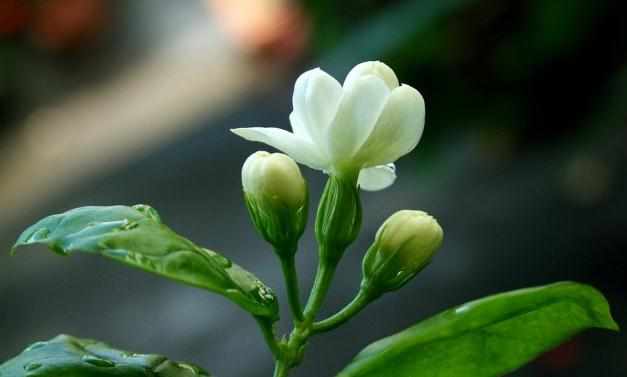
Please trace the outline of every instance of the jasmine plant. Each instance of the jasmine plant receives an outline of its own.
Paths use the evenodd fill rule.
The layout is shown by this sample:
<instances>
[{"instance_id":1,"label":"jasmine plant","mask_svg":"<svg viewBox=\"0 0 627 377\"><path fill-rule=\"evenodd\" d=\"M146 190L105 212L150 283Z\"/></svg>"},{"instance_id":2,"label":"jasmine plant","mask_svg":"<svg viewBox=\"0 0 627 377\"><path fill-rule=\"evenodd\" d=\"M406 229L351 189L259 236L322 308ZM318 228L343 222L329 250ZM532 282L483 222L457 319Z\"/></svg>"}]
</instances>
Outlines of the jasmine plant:
<instances>
[{"instance_id":1,"label":"jasmine plant","mask_svg":"<svg viewBox=\"0 0 627 377\"><path fill-rule=\"evenodd\" d=\"M293 133L276 128L254 127L231 130L247 140L265 143L285 153L256 152L246 159L242 169L243 196L255 229L274 251L284 274L293 329L287 334L278 334L275 325L279 319L278 300L272 290L252 274L215 251L200 246L168 229L154 209L145 205L78 208L44 218L23 232L13 248L41 243L63 256L79 252L95 254L195 287L225 296L251 315L258 324L275 363L274 377L285 377L304 360L308 340L341 326L383 295L400 289L429 264L443 242L444 232L434 217L418 210L399 210L382 223L363 259L361 284L353 300L327 319L319 316L338 264L361 230L362 216L360 190L380 191L393 183L396 177L394 162L414 149L421 137L425 118L425 103L417 89L400 84L393 70L381 62L365 62L353 68L342 84L318 68L305 72L296 81L293 98L293 111L289 117ZM502 376L589 327L618 330L603 294L586 284L562 282L498 294L452 308L366 347L336 375L340 377L477 377ZM118 350L102 342L61 335L51 340L35 343L19 355L0 366L0 377L138 377L142 376L179 377L209 376L204 369L190 364L175 362L159 355L145 355ZM317 209L314 229L318 245L318 268L308 298L304 301L294 261L300 239L306 227L310 192L297 163L325 172L329 176Z\"/></svg>"}]
</instances>

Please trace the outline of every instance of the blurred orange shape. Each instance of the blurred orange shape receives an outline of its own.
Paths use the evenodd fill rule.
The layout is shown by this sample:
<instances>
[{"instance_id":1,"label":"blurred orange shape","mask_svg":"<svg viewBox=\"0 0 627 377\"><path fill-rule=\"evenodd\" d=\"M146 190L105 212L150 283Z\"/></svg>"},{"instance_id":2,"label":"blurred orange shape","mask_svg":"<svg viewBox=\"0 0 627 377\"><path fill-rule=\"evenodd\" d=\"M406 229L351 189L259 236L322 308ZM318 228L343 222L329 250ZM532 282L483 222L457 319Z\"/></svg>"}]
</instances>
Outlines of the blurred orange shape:
<instances>
[{"instance_id":1,"label":"blurred orange shape","mask_svg":"<svg viewBox=\"0 0 627 377\"><path fill-rule=\"evenodd\" d=\"M299 56L305 48L309 30L307 18L299 5L287 0L209 0L209 6L221 28L225 31L229 38L241 49L248 53L274 56L286 60L290 60Z\"/></svg>"},{"instance_id":2,"label":"blurred orange shape","mask_svg":"<svg viewBox=\"0 0 627 377\"><path fill-rule=\"evenodd\" d=\"M0 36L11 35L15 34L23 30L28 22L30 17L30 10L25 1L21 0L0 0Z\"/></svg>"},{"instance_id":3,"label":"blurred orange shape","mask_svg":"<svg viewBox=\"0 0 627 377\"><path fill-rule=\"evenodd\" d=\"M47 0L40 3L37 9L33 25L33 34L37 42L42 46L49 49L56 50L78 47L93 40L104 27L106 20L106 3L102 0Z\"/></svg>"}]
</instances>

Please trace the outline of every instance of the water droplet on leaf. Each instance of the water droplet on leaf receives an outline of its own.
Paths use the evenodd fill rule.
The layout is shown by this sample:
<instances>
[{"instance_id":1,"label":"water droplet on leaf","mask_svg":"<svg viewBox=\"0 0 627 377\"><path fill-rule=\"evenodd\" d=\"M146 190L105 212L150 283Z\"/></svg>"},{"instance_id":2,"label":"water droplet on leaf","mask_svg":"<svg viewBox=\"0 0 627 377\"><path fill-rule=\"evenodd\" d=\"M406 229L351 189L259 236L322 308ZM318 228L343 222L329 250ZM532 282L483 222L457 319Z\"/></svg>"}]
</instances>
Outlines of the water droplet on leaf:
<instances>
[{"instance_id":1,"label":"water droplet on leaf","mask_svg":"<svg viewBox=\"0 0 627 377\"><path fill-rule=\"evenodd\" d=\"M48 342L39 341L41 342L37 342L31 345L27 348L26 348L24 352L27 352L38 349L46 345L47 343Z\"/></svg>"},{"instance_id":2,"label":"water droplet on leaf","mask_svg":"<svg viewBox=\"0 0 627 377\"><path fill-rule=\"evenodd\" d=\"M128 221L121 227L121 230L127 231L130 230L137 228L139 225L140 224L134 221L130 221L126 220Z\"/></svg>"},{"instance_id":3,"label":"water droplet on leaf","mask_svg":"<svg viewBox=\"0 0 627 377\"><path fill-rule=\"evenodd\" d=\"M128 251L123 249L106 249L108 250L104 250L103 253L104 255L110 257L114 257L123 258L128 256Z\"/></svg>"},{"instance_id":4,"label":"water droplet on leaf","mask_svg":"<svg viewBox=\"0 0 627 377\"><path fill-rule=\"evenodd\" d=\"M161 220L159 215L157 211L153 208L147 205L140 204L138 205L134 205L133 208L147 216L149 218L161 224Z\"/></svg>"},{"instance_id":5,"label":"water droplet on leaf","mask_svg":"<svg viewBox=\"0 0 627 377\"><path fill-rule=\"evenodd\" d=\"M41 240L46 239L50 232L48 228L40 228L35 232L28 238L27 242L36 242Z\"/></svg>"},{"instance_id":6,"label":"water droplet on leaf","mask_svg":"<svg viewBox=\"0 0 627 377\"><path fill-rule=\"evenodd\" d=\"M199 370L198 368L192 365L184 363L180 363L178 364L180 368L185 369L195 374L198 374Z\"/></svg>"},{"instance_id":7,"label":"water droplet on leaf","mask_svg":"<svg viewBox=\"0 0 627 377\"><path fill-rule=\"evenodd\" d=\"M87 363L98 367L106 367L104 368L113 367L116 365L114 363L108 360L103 359L93 355L86 355L82 357L82 360Z\"/></svg>"},{"instance_id":8,"label":"water droplet on leaf","mask_svg":"<svg viewBox=\"0 0 627 377\"><path fill-rule=\"evenodd\" d=\"M218 265L223 268L229 268L232 266L232 262L227 258L211 250L205 248L201 248L201 250L207 254L213 261L217 262Z\"/></svg>"},{"instance_id":9,"label":"water droplet on leaf","mask_svg":"<svg viewBox=\"0 0 627 377\"><path fill-rule=\"evenodd\" d=\"M40 368L43 365L41 364L42 363L32 362L25 365L24 368L27 371L33 371Z\"/></svg>"}]
</instances>

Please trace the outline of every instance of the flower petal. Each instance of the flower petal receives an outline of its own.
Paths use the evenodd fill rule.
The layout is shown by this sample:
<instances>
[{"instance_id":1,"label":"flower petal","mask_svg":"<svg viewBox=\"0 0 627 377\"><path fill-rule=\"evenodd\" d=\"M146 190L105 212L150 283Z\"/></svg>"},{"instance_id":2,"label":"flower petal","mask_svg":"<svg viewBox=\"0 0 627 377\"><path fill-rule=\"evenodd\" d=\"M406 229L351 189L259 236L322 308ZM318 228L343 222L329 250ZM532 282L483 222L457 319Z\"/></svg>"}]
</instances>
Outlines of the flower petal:
<instances>
[{"instance_id":1,"label":"flower petal","mask_svg":"<svg viewBox=\"0 0 627 377\"><path fill-rule=\"evenodd\" d=\"M332 163L336 166L344 164L350 164L359 147L367 140L384 107L389 90L382 79L372 75L368 75L359 78L349 87L344 89L344 93L339 108L327 134L327 142L329 146L329 153Z\"/></svg>"},{"instance_id":2,"label":"flower petal","mask_svg":"<svg viewBox=\"0 0 627 377\"><path fill-rule=\"evenodd\" d=\"M423 98L418 91L408 85L402 85L390 94L383 110L375 126L368 139L361 147L356 159L364 162L364 166L374 166L396 161L397 159L413 150L421 138L424 126L425 114L425 106Z\"/></svg>"},{"instance_id":3,"label":"flower petal","mask_svg":"<svg viewBox=\"0 0 627 377\"><path fill-rule=\"evenodd\" d=\"M296 112L292 111L289 116L289 120L294 134L298 137L309 140L314 143L306 124Z\"/></svg>"},{"instance_id":4,"label":"flower petal","mask_svg":"<svg viewBox=\"0 0 627 377\"><path fill-rule=\"evenodd\" d=\"M368 191L376 191L384 189L391 185L395 181L396 177L395 168L394 164L390 163L391 164L381 165L363 169L360 172L358 179L358 184L361 189Z\"/></svg>"},{"instance_id":5,"label":"flower petal","mask_svg":"<svg viewBox=\"0 0 627 377\"><path fill-rule=\"evenodd\" d=\"M252 127L248 128L244 128L230 129L233 133L247 140L264 143L273 147L287 154L298 162L314 169L321 170L326 169L328 166L326 159L320 155L315 147L309 140L302 138L282 129L269 127Z\"/></svg>"},{"instance_id":6,"label":"flower petal","mask_svg":"<svg viewBox=\"0 0 627 377\"><path fill-rule=\"evenodd\" d=\"M342 94L342 88L339 82L325 72L318 68L307 71L299 76L295 84L293 99L293 111L290 117L290 121L295 134L301 137L306 135L318 145L323 146L324 138L323 136L336 114Z\"/></svg>"},{"instance_id":7,"label":"flower petal","mask_svg":"<svg viewBox=\"0 0 627 377\"><path fill-rule=\"evenodd\" d=\"M399 82L393 70L385 64L379 61L370 61L368 62L364 62L357 65L348 73L343 85L345 87L349 86L360 77L367 75L373 75L378 77L384 81L390 90L392 90L399 86Z\"/></svg>"}]
</instances>

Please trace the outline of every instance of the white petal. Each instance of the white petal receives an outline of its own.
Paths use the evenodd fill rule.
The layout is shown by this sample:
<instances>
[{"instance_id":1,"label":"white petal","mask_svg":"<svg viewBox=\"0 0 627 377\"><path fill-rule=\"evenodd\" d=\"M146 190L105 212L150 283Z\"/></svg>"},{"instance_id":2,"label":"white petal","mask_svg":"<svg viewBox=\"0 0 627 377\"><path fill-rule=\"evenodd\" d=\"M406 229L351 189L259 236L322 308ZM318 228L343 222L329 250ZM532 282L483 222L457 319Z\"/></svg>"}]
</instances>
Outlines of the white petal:
<instances>
[{"instance_id":1,"label":"white petal","mask_svg":"<svg viewBox=\"0 0 627 377\"><path fill-rule=\"evenodd\" d=\"M368 139L361 147L356 160L365 161L365 166L374 166L396 161L397 159L413 150L421 138L424 126L425 114L425 106L423 98L418 91L408 85L403 85L393 91L388 97L387 102Z\"/></svg>"},{"instance_id":2,"label":"white petal","mask_svg":"<svg viewBox=\"0 0 627 377\"><path fill-rule=\"evenodd\" d=\"M307 71L299 76L295 84L293 96L293 112L290 116L290 120L295 134L302 137L306 135L321 147L324 140L323 136L336 114L340 99L342 95L342 87L334 78L318 68Z\"/></svg>"},{"instance_id":3,"label":"white petal","mask_svg":"<svg viewBox=\"0 0 627 377\"><path fill-rule=\"evenodd\" d=\"M309 140L304 139L282 129L267 127L251 127L249 128L244 128L230 129L233 133L247 140L264 143L273 147L287 154L298 162L314 169L322 170L328 167L326 160Z\"/></svg>"},{"instance_id":4,"label":"white petal","mask_svg":"<svg viewBox=\"0 0 627 377\"><path fill-rule=\"evenodd\" d=\"M399 82L395 74L391 68L385 64L379 61L370 61L368 62L360 63L349 72L344 82L343 87L351 86L353 82L360 77L367 75L373 75L382 79L386 84L390 90L392 90L399 86Z\"/></svg>"},{"instance_id":5,"label":"white petal","mask_svg":"<svg viewBox=\"0 0 627 377\"><path fill-rule=\"evenodd\" d=\"M362 144L366 141L382 111L389 93L389 90L383 81L376 76L368 75L358 79L349 87L344 89L344 93L338 110L327 135L331 161L337 165L351 161L354 155Z\"/></svg>"},{"instance_id":6,"label":"white petal","mask_svg":"<svg viewBox=\"0 0 627 377\"><path fill-rule=\"evenodd\" d=\"M388 164L386 165L381 165L363 169L360 172L358 179L358 184L361 189L368 191L376 191L384 189L391 185L395 181L396 177L395 168L394 164Z\"/></svg>"},{"instance_id":7,"label":"white petal","mask_svg":"<svg viewBox=\"0 0 627 377\"><path fill-rule=\"evenodd\" d=\"M295 111L292 111L289 116L289 119L293 133L299 137L304 138L311 140L311 136L306 126L304 121L297 115Z\"/></svg>"}]
</instances>

